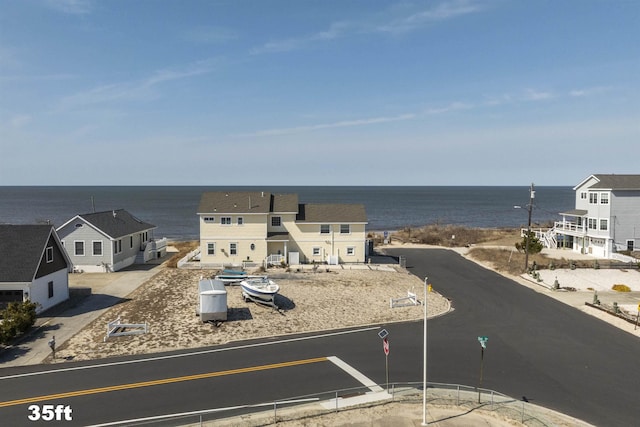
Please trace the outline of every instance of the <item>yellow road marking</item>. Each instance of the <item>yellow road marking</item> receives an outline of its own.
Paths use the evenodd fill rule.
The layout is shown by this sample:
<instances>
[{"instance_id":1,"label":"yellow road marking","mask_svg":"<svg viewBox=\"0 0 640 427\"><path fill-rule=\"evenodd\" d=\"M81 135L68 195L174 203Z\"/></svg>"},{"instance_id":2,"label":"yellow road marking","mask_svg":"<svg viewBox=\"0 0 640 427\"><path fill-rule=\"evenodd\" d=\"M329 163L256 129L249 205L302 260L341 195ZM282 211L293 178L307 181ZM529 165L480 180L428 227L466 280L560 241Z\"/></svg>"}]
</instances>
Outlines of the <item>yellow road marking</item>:
<instances>
[{"instance_id":1,"label":"yellow road marking","mask_svg":"<svg viewBox=\"0 0 640 427\"><path fill-rule=\"evenodd\" d=\"M316 358L294 361L236 369L185 376L133 383L83 390L26 398L4 402L0 402L0 407L5 407L51 400L102 393L145 387L182 382L244 373L296 366L327 361L326 357Z\"/></svg>"}]
</instances>

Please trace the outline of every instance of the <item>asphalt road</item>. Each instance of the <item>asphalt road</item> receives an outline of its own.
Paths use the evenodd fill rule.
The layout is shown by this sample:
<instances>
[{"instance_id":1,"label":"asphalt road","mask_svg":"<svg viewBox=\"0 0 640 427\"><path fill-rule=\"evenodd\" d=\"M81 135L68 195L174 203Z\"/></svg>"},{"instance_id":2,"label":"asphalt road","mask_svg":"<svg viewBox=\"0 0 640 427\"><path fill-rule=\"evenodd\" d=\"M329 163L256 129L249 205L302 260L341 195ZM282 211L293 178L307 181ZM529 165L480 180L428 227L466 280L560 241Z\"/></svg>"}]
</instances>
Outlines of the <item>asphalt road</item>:
<instances>
[{"instance_id":1,"label":"asphalt road","mask_svg":"<svg viewBox=\"0 0 640 427\"><path fill-rule=\"evenodd\" d=\"M478 385L481 349L476 337L481 335L490 337L484 355L483 386L518 398L524 396L531 402L554 409L600 426L636 425L639 414L638 399L640 341L608 324L484 269L448 250L403 249L399 254L406 256L408 270L421 277L428 276L435 289L452 300L454 312L429 321L428 362L428 381ZM362 385L354 376L327 360L326 356L335 356L377 383L385 383L385 360L377 328L359 331L246 342L212 348L143 357L112 359L96 362L0 369L0 419L3 425L31 425L29 406L48 404L68 406L73 410L72 421L59 421L63 425L84 425L156 415L267 402L296 396ZM390 332L389 381L422 381L422 321L381 326Z\"/></svg>"},{"instance_id":2,"label":"asphalt road","mask_svg":"<svg viewBox=\"0 0 640 427\"><path fill-rule=\"evenodd\" d=\"M476 265L451 251L438 249L403 249L388 252L406 257L408 270L420 277L427 277L435 289L452 300L455 312L428 322L428 376L430 381L477 385L479 377L481 348L477 336L489 337L484 355L483 386L517 398L525 397L529 401L584 420L599 426L623 426L638 425L640 417L640 340L600 320Z\"/></svg>"}]
</instances>

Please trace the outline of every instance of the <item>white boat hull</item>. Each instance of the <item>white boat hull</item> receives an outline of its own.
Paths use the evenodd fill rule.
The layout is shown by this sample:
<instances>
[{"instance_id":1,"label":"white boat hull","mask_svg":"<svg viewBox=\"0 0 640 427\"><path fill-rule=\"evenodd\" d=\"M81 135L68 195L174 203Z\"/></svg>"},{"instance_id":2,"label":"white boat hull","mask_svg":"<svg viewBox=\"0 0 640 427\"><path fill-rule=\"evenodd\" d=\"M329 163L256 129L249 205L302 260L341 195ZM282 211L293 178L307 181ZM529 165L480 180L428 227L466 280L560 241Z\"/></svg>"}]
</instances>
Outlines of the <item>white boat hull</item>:
<instances>
[{"instance_id":1,"label":"white boat hull","mask_svg":"<svg viewBox=\"0 0 640 427\"><path fill-rule=\"evenodd\" d=\"M274 299L275 295L279 292L279 286L274 281L264 278L259 279L250 279L241 281L240 284L244 293L253 298L270 301Z\"/></svg>"}]
</instances>

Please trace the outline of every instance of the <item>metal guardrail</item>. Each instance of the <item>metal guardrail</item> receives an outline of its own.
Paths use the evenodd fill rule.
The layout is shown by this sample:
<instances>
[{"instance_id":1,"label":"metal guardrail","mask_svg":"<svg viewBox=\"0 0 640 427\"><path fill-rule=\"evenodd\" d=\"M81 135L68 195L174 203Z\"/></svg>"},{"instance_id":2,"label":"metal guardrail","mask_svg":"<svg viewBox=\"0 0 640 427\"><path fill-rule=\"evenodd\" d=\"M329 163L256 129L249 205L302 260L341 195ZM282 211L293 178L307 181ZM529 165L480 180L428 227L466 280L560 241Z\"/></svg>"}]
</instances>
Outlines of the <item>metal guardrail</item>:
<instances>
[{"instance_id":1,"label":"metal guardrail","mask_svg":"<svg viewBox=\"0 0 640 427\"><path fill-rule=\"evenodd\" d=\"M380 384L377 388L384 391L371 391L372 387L360 387L328 391L255 404L249 404L223 408L215 408L192 412L118 421L96 426L194 426L230 426L241 425L245 427L269 425L287 421L305 420L359 407L367 407L394 402L422 404L423 394L423 382ZM458 407L462 414L472 411L489 411L501 417L513 420L527 426L550 426L555 424L540 413L540 408L525 401L516 399L492 390L456 384L437 383L429 382L427 386L427 412L430 405Z\"/></svg>"}]
</instances>

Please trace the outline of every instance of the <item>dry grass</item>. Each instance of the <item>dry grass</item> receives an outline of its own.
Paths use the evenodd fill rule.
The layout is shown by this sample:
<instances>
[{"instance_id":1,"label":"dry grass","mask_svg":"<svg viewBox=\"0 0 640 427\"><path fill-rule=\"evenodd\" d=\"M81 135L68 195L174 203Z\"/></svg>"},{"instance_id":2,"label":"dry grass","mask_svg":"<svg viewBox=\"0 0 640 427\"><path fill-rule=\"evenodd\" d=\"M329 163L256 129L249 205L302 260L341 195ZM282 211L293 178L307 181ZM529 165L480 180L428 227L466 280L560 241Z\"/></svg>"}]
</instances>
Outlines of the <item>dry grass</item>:
<instances>
[{"instance_id":1,"label":"dry grass","mask_svg":"<svg viewBox=\"0 0 640 427\"><path fill-rule=\"evenodd\" d=\"M488 265L492 268L499 272L514 275L518 275L524 272L525 268L524 264L525 260L525 254L514 249L498 248L488 248L476 247L470 249L468 255L474 259ZM543 254L530 254L528 260L530 269L535 264L536 269L569 269L572 265L578 268L594 268L594 261L588 260L571 260L550 258Z\"/></svg>"},{"instance_id":2,"label":"dry grass","mask_svg":"<svg viewBox=\"0 0 640 427\"><path fill-rule=\"evenodd\" d=\"M393 232L391 236L392 239L401 243L412 243L445 246L466 246L501 241L507 238L512 245L519 239L519 229L509 228L500 229L482 228L472 228L455 225L430 224L420 228L413 228L405 227L404 229ZM374 239L375 243L382 243L383 237L375 234L370 234L369 237Z\"/></svg>"},{"instance_id":3,"label":"dry grass","mask_svg":"<svg viewBox=\"0 0 640 427\"><path fill-rule=\"evenodd\" d=\"M631 291L630 287L624 284L615 284L612 286L612 290L620 292L629 292Z\"/></svg>"},{"instance_id":4,"label":"dry grass","mask_svg":"<svg viewBox=\"0 0 640 427\"><path fill-rule=\"evenodd\" d=\"M180 241L176 242L172 242L169 244L178 250L166 263L166 266L170 268L177 268L177 264L179 260L198 247L199 243L198 241Z\"/></svg>"}]
</instances>

